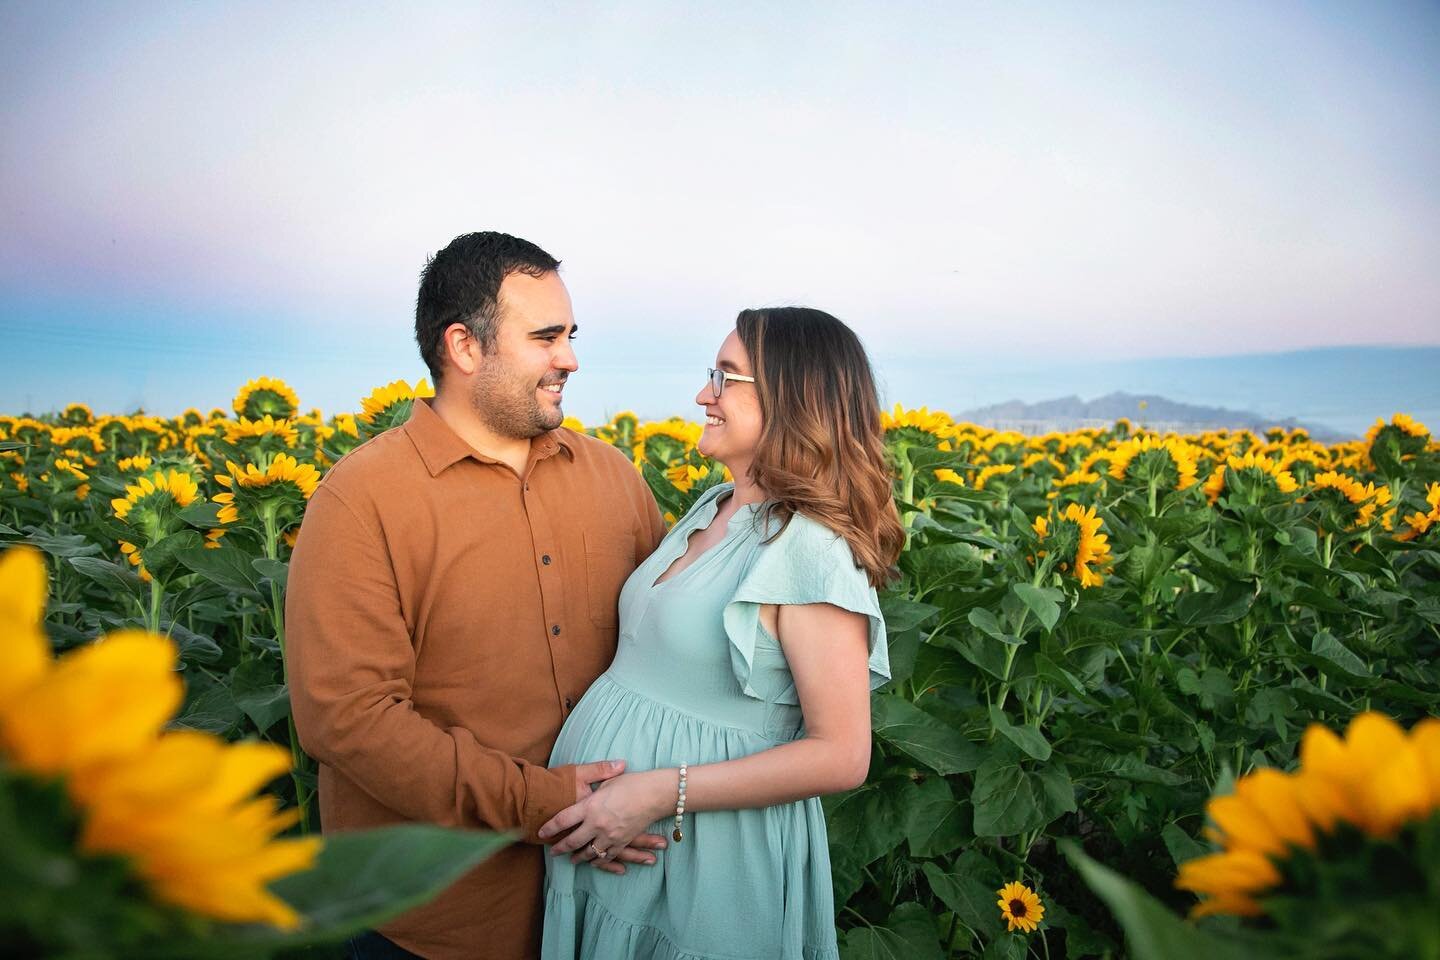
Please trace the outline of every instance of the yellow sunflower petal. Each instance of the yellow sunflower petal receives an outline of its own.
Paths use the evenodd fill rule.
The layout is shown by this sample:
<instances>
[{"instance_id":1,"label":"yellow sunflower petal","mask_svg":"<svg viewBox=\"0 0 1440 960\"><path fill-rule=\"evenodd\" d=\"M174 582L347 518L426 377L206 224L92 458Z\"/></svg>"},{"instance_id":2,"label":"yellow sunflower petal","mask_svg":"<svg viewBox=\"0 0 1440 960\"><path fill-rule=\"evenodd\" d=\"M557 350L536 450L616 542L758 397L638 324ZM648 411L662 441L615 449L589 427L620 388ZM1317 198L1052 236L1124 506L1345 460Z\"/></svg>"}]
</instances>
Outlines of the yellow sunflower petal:
<instances>
[{"instance_id":1,"label":"yellow sunflower petal","mask_svg":"<svg viewBox=\"0 0 1440 960\"><path fill-rule=\"evenodd\" d=\"M1250 850L1237 850L1200 857L1181 864L1175 882L1175 887L1213 896L1251 895L1279 883L1281 877L1273 863L1263 854Z\"/></svg>"},{"instance_id":2,"label":"yellow sunflower petal","mask_svg":"<svg viewBox=\"0 0 1440 960\"><path fill-rule=\"evenodd\" d=\"M0 731L20 764L43 774L57 774L130 754L155 738L163 725L173 716L183 697L182 683L174 674L175 644L163 637L138 631L125 631L113 634L93 646L69 654L52 669L45 679L9 703L4 728Z\"/></svg>"},{"instance_id":3,"label":"yellow sunflower petal","mask_svg":"<svg viewBox=\"0 0 1440 960\"><path fill-rule=\"evenodd\" d=\"M1366 811L1366 827L1373 836L1389 836L1408 821L1420 819L1432 809L1429 787L1419 751L1412 742L1402 740L1400 744L1375 770L1373 775L1365 781L1362 788Z\"/></svg>"},{"instance_id":4,"label":"yellow sunflower petal","mask_svg":"<svg viewBox=\"0 0 1440 960\"><path fill-rule=\"evenodd\" d=\"M1410 739L1418 754L1426 785L1429 792L1429 802L1431 811L1440 807L1440 719L1428 718L1416 724L1411 730Z\"/></svg>"},{"instance_id":5,"label":"yellow sunflower petal","mask_svg":"<svg viewBox=\"0 0 1440 960\"><path fill-rule=\"evenodd\" d=\"M12 548L0 557L0 716L13 698L40 680L50 665L50 648L40 627L44 609L47 586L47 570L39 552L27 546Z\"/></svg>"},{"instance_id":6,"label":"yellow sunflower petal","mask_svg":"<svg viewBox=\"0 0 1440 960\"><path fill-rule=\"evenodd\" d=\"M1296 794L1296 782L1289 776L1275 769L1261 769L1241 779L1236 788L1236 794L1263 818L1277 843L1276 853L1283 852L1288 844L1310 849L1314 847L1314 836L1306 816Z\"/></svg>"}]
</instances>

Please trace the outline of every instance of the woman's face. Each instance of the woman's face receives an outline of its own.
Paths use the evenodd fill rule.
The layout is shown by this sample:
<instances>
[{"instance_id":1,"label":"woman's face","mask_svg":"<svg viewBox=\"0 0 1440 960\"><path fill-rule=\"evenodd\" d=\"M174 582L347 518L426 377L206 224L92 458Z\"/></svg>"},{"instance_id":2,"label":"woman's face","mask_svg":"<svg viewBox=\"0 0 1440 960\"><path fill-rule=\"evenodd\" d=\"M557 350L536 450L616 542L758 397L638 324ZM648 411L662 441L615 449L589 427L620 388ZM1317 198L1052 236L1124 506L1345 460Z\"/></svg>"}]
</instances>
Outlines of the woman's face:
<instances>
[{"instance_id":1,"label":"woman's face","mask_svg":"<svg viewBox=\"0 0 1440 960\"><path fill-rule=\"evenodd\" d=\"M756 383L727 380L720 398L716 398L708 381L694 398L705 410L705 424L698 446L701 453L726 465L737 476L747 469L757 447L762 430L762 419ZM717 354L714 367L729 373L754 377L754 373L747 353L736 331L732 330L723 342Z\"/></svg>"}]
</instances>

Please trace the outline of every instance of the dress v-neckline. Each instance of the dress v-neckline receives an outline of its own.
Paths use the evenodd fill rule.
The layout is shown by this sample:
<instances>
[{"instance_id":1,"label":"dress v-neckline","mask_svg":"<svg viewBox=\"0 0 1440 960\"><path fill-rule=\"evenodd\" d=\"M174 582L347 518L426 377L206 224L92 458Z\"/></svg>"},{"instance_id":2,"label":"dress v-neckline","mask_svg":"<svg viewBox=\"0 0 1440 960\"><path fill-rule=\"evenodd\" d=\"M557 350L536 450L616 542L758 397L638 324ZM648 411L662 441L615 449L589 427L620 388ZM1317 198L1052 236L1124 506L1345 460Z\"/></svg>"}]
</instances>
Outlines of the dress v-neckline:
<instances>
[{"instance_id":1,"label":"dress v-neckline","mask_svg":"<svg viewBox=\"0 0 1440 960\"><path fill-rule=\"evenodd\" d=\"M704 527L697 527L688 532L685 536L682 549L665 567L658 578L651 583L652 590L674 581L699 564L717 548L723 544L729 535L729 523L744 507L743 503L726 521L727 528L724 535L683 567L671 574L673 566L685 557L693 537L703 532L708 532L718 518L721 498L717 497L715 503L715 512ZM725 495L725 500L733 496L733 491Z\"/></svg>"},{"instance_id":2,"label":"dress v-neckline","mask_svg":"<svg viewBox=\"0 0 1440 960\"><path fill-rule=\"evenodd\" d=\"M688 564L671 574L671 570L677 562L684 558L689 549L691 538L704 531L709 531L716 521L720 510L720 502L734 495L733 488L721 497L717 497L714 503L715 511L704 527L696 527L685 535L684 544L680 553L668 562L659 577L651 583L649 590L653 591L675 581L703 563L730 539L733 523L743 513L749 513L756 504L750 503L741 503L726 521L726 529L722 537L699 554Z\"/></svg>"}]
</instances>

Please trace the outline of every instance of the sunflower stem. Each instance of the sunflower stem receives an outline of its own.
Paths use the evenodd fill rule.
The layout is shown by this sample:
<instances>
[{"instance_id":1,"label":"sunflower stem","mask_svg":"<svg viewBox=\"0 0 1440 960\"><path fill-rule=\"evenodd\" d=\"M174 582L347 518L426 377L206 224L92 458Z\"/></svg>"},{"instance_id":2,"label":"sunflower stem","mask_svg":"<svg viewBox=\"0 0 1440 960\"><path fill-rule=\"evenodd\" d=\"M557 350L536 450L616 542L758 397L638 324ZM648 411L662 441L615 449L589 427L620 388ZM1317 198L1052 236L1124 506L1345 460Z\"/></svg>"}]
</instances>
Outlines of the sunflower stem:
<instances>
[{"instance_id":1,"label":"sunflower stem","mask_svg":"<svg viewBox=\"0 0 1440 960\"><path fill-rule=\"evenodd\" d=\"M287 729L292 759L292 779L295 789L297 805L300 811L300 826L302 834L307 834L311 831L310 814L310 791L299 776L306 768L306 756L301 749L292 714L287 713ZM286 661L286 648L283 597L279 583L272 577L270 581L270 609L272 625L281 654L282 680L288 686L288 665ZM264 549L267 559L278 561L278 548L279 536L273 516L267 513L263 516L264 532Z\"/></svg>"},{"instance_id":2,"label":"sunflower stem","mask_svg":"<svg viewBox=\"0 0 1440 960\"><path fill-rule=\"evenodd\" d=\"M147 628L150 632L159 633L159 624L162 595L163 591L159 580L151 578L150 587L150 602L147 617Z\"/></svg>"}]
</instances>

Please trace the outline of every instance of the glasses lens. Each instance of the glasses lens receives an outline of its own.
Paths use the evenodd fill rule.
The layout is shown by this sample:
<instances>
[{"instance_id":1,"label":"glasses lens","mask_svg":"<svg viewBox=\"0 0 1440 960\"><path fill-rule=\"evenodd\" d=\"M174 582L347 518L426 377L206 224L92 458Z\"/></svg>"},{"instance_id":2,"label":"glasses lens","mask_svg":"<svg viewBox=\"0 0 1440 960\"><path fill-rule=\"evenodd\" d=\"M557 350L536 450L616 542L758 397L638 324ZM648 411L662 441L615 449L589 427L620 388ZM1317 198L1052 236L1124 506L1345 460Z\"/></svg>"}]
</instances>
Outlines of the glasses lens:
<instances>
[{"instance_id":1,"label":"glasses lens","mask_svg":"<svg viewBox=\"0 0 1440 960\"><path fill-rule=\"evenodd\" d=\"M711 387L715 398L720 398L724 389L725 379L724 370L710 369L709 371Z\"/></svg>"}]
</instances>

